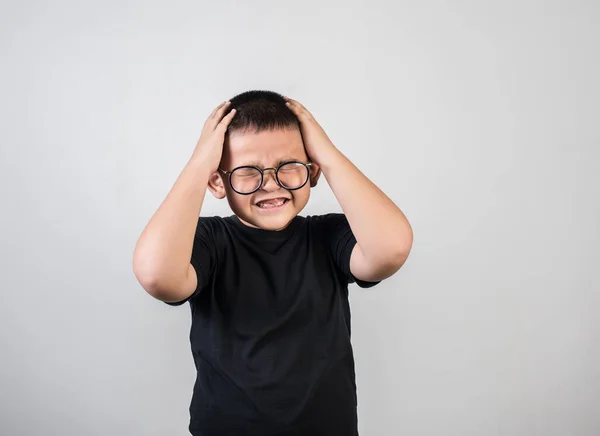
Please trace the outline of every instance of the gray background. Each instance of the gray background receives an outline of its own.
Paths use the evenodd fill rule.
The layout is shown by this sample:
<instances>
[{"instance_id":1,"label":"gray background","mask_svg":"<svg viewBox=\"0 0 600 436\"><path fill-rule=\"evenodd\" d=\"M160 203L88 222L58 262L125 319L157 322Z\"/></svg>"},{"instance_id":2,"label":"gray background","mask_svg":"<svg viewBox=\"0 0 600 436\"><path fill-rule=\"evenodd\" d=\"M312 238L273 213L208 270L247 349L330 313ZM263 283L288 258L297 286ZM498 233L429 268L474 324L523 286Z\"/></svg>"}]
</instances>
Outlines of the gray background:
<instances>
[{"instance_id":1,"label":"gray background","mask_svg":"<svg viewBox=\"0 0 600 436\"><path fill-rule=\"evenodd\" d=\"M600 5L591 1L439 1L433 2L165 2L2 2L0 8L1 176L0 431L1 435L186 435L188 407L195 375L188 342L190 307L173 308L149 297L136 281L131 266L135 241L189 159L207 115L220 102L248 89L271 89L294 97L309 108L338 147L403 209L415 230L412 255L398 274L370 291L351 286L361 435L430 435L591 436L600 434L599 197ZM327 184L318 185L303 215L341 210ZM202 211L209 216L231 214L226 203L209 196Z\"/></svg>"}]
</instances>

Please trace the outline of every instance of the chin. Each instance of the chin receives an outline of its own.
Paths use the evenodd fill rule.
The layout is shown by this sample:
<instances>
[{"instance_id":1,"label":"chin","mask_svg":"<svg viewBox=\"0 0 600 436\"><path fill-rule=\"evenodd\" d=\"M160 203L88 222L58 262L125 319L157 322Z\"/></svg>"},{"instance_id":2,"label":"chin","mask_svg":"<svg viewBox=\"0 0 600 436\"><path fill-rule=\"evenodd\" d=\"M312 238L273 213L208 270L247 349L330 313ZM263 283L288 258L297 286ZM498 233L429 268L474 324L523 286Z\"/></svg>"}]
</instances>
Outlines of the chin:
<instances>
[{"instance_id":1,"label":"chin","mask_svg":"<svg viewBox=\"0 0 600 436\"><path fill-rule=\"evenodd\" d=\"M246 224L266 230L274 230L276 231L284 229L299 212L295 206L294 201L289 201L282 210L262 210L257 206L251 206L250 210L245 210L243 214L237 214Z\"/></svg>"},{"instance_id":2,"label":"chin","mask_svg":"<svg viewBox=\"0 0 600 436\"><path fill-rule=\"evenodd\" d=\"M269 216L259 216L253 215L251 223L260 228L266 230L281 230L287 226L296 215L295 213L291 213L287 212Z\"/></svg>"},{"instance_id":3,"label":"chin","mask_svg":"<svg viewBox=\"0 0 600 436\"><path fill-rule=\"evenodd\" d=\"M246 225L266 230L271 230L278 231L287 227L290 223L304 208L308 201L308 196L302 196L294 195L282 208L274 209L267 209L261 208L255 204L236 204L230 200L230 206L233 211Z\"/></svg>"}]
</instances>

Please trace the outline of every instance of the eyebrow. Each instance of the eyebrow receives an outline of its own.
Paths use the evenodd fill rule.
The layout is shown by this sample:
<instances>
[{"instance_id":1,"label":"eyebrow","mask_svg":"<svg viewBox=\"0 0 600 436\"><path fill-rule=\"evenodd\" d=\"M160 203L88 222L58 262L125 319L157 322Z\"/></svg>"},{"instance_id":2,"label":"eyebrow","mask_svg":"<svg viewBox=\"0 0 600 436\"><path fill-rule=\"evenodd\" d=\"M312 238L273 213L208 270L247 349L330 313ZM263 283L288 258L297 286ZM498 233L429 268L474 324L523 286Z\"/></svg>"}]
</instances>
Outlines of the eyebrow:
<instances>
[{"instance_id":1,"label":"eyebrow","mask_svg":"<svg viewBox=\"0 0 600 436\"><path fill-rule=\"evenodd\" d=\"M302 159L300 159L293 157L288 156L279 160L275 166L275 167L280 164L284 162L291 161L302 161ZM254 166L261 167L262 169L261 163L258 161L254 161L252 162L242 165L239 166Z\"/></svg>"}]
</instances>

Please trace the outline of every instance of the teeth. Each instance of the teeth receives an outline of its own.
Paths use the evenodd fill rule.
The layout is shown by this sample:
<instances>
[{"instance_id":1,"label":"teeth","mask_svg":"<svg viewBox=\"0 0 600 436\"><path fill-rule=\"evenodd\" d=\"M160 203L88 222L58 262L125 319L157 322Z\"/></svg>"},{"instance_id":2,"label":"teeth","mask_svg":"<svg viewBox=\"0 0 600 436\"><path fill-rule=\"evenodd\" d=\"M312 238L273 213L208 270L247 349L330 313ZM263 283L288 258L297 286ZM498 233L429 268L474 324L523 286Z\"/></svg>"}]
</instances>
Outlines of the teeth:
<instances>
[{"instance_id":1,"label":"teeth","mask_svg":"<svg viewBox=\"0 0 600 436\"><path fill-rule=\"evenodd\" d=\"M262 201L258 203L258 206L262 208L266 208L275 207L281 206L286 200L287 199L281 199L275 202L271 201L267 202L262 202Z\"/></svg>"}]
</instances>

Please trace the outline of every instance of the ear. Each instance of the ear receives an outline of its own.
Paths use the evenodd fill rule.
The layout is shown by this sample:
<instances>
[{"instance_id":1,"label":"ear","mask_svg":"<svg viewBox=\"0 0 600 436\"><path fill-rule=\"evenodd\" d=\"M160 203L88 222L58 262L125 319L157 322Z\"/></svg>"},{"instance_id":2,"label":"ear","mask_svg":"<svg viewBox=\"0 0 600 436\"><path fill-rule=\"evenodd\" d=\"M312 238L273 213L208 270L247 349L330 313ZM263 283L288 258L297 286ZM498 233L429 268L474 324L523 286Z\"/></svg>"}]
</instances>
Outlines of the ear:
<instances>
[{"instance_id":1,"label":"ear","mask_svg":"<svg viewBox=\"0 0 600 436\"><path fill-rule=\"evenodd\" d=\"M207 187L211 192L216 199L222 199L226 197L226 190L224 185L225 181L219 171L215 171L209 178Z\"/></svg>"},{"instance_id":2,"label":"ear","mask_svg":"<svg viewBox=\"0 0 600 436\"><path fill-rule=\"evenodd\" d=\"M315 163L313 161L310 167L310 185L311 187L315 187L321 175L321 168Z\"/></svg>"}]
</instances>

